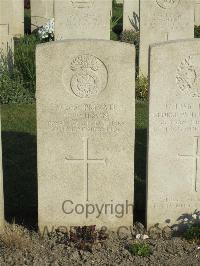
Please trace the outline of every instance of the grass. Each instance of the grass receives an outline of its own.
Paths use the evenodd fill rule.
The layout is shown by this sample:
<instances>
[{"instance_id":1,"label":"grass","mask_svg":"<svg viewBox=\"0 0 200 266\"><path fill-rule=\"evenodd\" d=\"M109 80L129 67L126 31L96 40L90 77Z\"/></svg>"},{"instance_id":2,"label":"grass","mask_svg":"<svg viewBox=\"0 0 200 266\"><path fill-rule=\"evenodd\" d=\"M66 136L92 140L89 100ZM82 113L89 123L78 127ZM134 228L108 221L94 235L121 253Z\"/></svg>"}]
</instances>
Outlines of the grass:
<instances>
[{"instance_id":1,"label":"grass","mask_svg":"<svg viewBox=\"0 0 200 266\"><path fill-rule=\"evenodd\" d=\"M32 248L32 244L31 233L25 228L16 224L8 224L6 223L4 227L4 229L2 233L1 231L0 237L0 241L6 248L11 249L13 250L18 249L22 251L25 251Z\"/></svg>"},{"instance_id":2,"label":"grass","mask_svg":"<svg viewBox=\"0 0 200 266\"><path fill-rule=\"evenodd\" d=\"M26 105L2 105L2 135L3 157L4 182L5 202L5 212L6 220L10 222L14 221L29 227L33 227L37 226L37 168L36 158L37 154L36 143L36 111L35 104L28 104ZM136 211L135 216L138 221L144 222L145 198L145 185L146 163L145 156L146 158L147 110L147 103L141 102L136 103L136 139L135 162L135 200L136 204L135 211Z\"/></svg>"},{"instance_id":3,"label":"grass","mask_svg":"<svg viewBox=\"0 0 200 266\"><path fill-rule=\"evenodd\" d=\"M29 226L35 226L37 222L37 177L36 154L36 128L35 105L4 105L2 108L2 134L3 156L4 184L5 208L5 214L7 221L11 222L15 219L15 222Z\"/></svg>"}]
</instances>

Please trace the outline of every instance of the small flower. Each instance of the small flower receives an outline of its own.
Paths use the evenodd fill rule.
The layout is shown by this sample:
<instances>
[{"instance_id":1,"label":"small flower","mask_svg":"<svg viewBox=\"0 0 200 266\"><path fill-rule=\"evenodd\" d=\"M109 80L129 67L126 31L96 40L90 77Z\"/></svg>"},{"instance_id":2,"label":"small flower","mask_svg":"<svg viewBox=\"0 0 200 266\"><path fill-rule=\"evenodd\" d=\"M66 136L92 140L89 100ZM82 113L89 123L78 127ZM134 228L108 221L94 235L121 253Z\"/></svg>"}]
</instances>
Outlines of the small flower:
<instances>
[{"instance_id":1,"label":"small flower","mask_svg":"<svg viewBox=\"0 0 200 266\"><path fill-rule=\"evenodd\" d=\"M149 239L149 236L147 235L143 235L142 239L143 237L143 240L148 239Z\"/></svg>"},{"instance_id":2,"label":"small flower","mask_svg":"<svg viewBox=\"0 0 200 266\"><path fill-rule=\"evenodd\" d=\"M140 239L141 238L141 234L137 234L136 237L136 239Z\"/></svg>"},{"instance_id":3,"label":"small flower","mask_svg":"<svg viewBox=\"0 0 200 266\"><path fill-rule=\"evenodd\" d=\"M188 222L188 218L184 218L184 222Z\"/></svg>"},{"instance_id":4,"label":"small flower","mask_svg":"<svg viewBox=\"0 0 200 266\"><path fill-rule=\"evenodd\" d=\"M193 219L197 219L197 215L195 214L193 214L192 217Z\"/></svg>"},{"instance_id":5,"label":"small flower","mask_svg":"<svg viewBox=\"0 0 200 266\"><path fill-rule=\"evenodd\" d=\"M50 20L38 30L38 34L41 40L43 39L47 39L48 38L53 39L54 35L54 18L53 18Z\"/></svg>"}]
</instances>

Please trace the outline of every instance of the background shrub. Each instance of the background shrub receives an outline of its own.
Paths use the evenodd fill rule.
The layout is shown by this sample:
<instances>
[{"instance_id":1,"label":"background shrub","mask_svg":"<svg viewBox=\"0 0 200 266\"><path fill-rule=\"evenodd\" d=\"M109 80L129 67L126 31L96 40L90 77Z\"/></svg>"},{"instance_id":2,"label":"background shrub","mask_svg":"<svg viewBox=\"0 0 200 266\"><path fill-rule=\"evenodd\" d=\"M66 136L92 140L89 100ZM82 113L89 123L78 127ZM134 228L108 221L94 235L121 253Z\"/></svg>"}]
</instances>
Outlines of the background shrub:
<instances>
[{"instance_id":1,"label":"background shrub","mask_svg":"<svg viewBox=\"0 0 200 266\"><path fill-rule=\"evenodd\" d=\"M27 35L15 41L15 48L14 55L10 55L9 57L3 57L1 54L0 78L0 104L15 103L29 103L34 102L35 96L36 79L35 56L35 52L36 46L39 42L36 36L32 35ZM13 65L11 67L9 61L13 61ZM12 57L12 60L9 58Z\"/></svg>"},{"instance_id":2,"label":"background shrub","mask_svg":"<svg viewBox=\"0 0 200 266\"><path fill-rule=\"evenodd\" d=\"M144 100L143 101L148 99L148 78L144 76L137 76L136 79L136 99L140 100Z\"/></svg>"}]
</instances>

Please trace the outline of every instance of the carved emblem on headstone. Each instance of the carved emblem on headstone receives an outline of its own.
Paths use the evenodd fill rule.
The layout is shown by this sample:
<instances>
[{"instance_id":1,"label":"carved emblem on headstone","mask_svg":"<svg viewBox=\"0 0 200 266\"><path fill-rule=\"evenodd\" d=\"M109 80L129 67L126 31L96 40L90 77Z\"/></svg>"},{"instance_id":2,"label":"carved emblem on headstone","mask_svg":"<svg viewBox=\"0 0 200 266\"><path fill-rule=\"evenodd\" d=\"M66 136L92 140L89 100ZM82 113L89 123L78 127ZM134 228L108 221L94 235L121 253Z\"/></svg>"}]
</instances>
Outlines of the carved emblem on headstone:
<instances>
[{"instance_id":1,"label":"carved emblem on headstone","mask_svg":"<svg viewBox=\"0 0 200 266\"><path fill-rule=\"evenodd\" d=\"M94 2L94 0L71 0L71 2L74 8L89 8L93 6Z\"/></svg>"},{"instance_id":2,"label":"carved emblem on headstone","mask_svg":"<svg viewBox=\"0 0 200 266\"><path fill-rule=\"evenodd\" d=\"M168 9L176 7L180 1L181 0L156 0L157 3L161 8Z\"/></svg>"},{"instance_id":3,"label":"carved emblem on headstone","mask_svg":"<svg viewBox=\"0 0 200 266\"><path fill-rule=\"evenodd\" d=\"M200 67L199 65L200 55L193 55L189 56L183 60L177 69L176 80L177 85L179 89L181 91L189 96L196 97L200 97Z\"/></svg>"},{"instance_id":4,"label":"carved emblem on headstone","mask_svg":"<svg viewBox=\"0 0 200 266\"><path fill-rule=\"evenodd\" d=\"M76 57L75 57L71 63L70 67L73 72L73 74L71 80L71 84L70 82L72 92L77 96L83 98L89 98L97 95L106 88L108 75L106 67L102 61L96 57L92 55L80 55Z\"/></svg>"}]
</instances>

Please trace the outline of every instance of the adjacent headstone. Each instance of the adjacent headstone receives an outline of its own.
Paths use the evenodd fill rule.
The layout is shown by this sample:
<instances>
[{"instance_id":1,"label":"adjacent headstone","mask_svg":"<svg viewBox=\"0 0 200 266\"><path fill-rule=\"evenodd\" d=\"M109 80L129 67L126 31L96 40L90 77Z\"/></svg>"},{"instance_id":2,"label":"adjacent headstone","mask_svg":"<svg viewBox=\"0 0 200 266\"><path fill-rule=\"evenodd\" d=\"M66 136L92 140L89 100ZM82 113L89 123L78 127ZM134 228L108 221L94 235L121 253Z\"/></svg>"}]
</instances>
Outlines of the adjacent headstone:
<instances>
[{"instance_id":1,"label":"adjacent headstone","mask_svg":"<svg viewBox=\"0 0 200 266\"><path fill-rule=\"evenodd\" d=\"M2 230L4 222L4 204L3 189L3 176L2 161L2 154L1 139L1 118L0 121L0 230Z\"/></svg>"},{"instance_id":2,"label":"adjacent headstone","mask_svg":"<svg viewBox=\"0 0 200 266\"><path fill-rule=\"evenodd\" d=\"M130 30L139 31L139 0L124 0L123 11L123 30Z\"/></svg>"},{"instance_id":3,"label":"adjacent headstone","mask_svg":"<svg viewBox=\"0 0 200 266\"><path fill-rule=\"evenodd\" d=\"M200 94L200 40L193 39L184 41L172 41L168 43L153 45L150 50L150 96L149 119L149 136L148 159L148 182L147 223L148 227L158 223L163 226L178 224L181 218L191 220L191 215L195 210L200 211L200 104L199 100Z\"/></svg>"},{"instance_id":4,"label":"adjacent headstone","mask_svg":"<svg viewBox=\"0 0 200 266\"><path fill-rule=\"evenodd\" d=\"M37 84L37 120L38 166L39 226L41 231L46 227L95 225L116 228L121 225L126 226L131 225L133 220L132 208L134 189L134 126L135 122L134 109L134 63L135 51L134 47L128 44L111 41L95 40L69 40L39 45L36 52Z\"/></svg>"},{"instance_id":5,"label":"adjacent headstone","mask_svg":"<svg viewBox=\"0 0 200 266\"><path fill-rule=\"evenodd\" d=\"M24 0L0 0L0 24L8 24L9 26L9 34L15 37L19 37L23 35L24 33Z\"/></svg>"},{"instance_id":6,"label":"adjacent headstone","mask_svg":"<svg viewBox=\"0 0 200 266\"><path fill-rule=\"evenodd\" d=\"M196 0L195 5L195 24L196 26L200 26L200 0Z\"/></svg>"},{"instance_id":7,"label":"adjacent headstone","mask_svg":"<svg viewBox=\"0 0 200 266\"><path fill-rule=\"evenodd\" d=\"M140 56L139 60L140 74L147 75L148 71L148 57L149 45L154 43L171 40L179 39L194 38L194 2L190 0L140 0Z\"/></svg>"},{"instance_id":8,"label":"adjacent headstone","mask_svg":"<svg viewBox=\"0 0 200 266\"><path fill-rule=\"evenodd\" d=\"M7 24L0 24L0 61L2 57L7 57L8 61L9 66L10 65L12 61L14 49L13 37L10 35L9 34L9 25Z\"/></svg>"},{"instance_id":9,"label":"adjacent headstone","mask_svg":"<svg viewBox=\"0 0 200 266\"><path fill-rule=\"evenodd\" d=\"M50 20L53 18L54 18L54 0L31 0L31 27L32 31L44 25Z\"/></svg>"},{"instance_id":10,"label":"adjacent headstone","mask_svg":"<svg viewBox=\"0 0 200 266\"><path fill-rule=\"evenodd\" d=\"M55 40L72 39L101 39L110 40L110 23L112 4L112 0L84 0L80 1L76 0L67 0L65 1L55 0L54 4L55 20Z\"/></svg>"}]
</instances>

